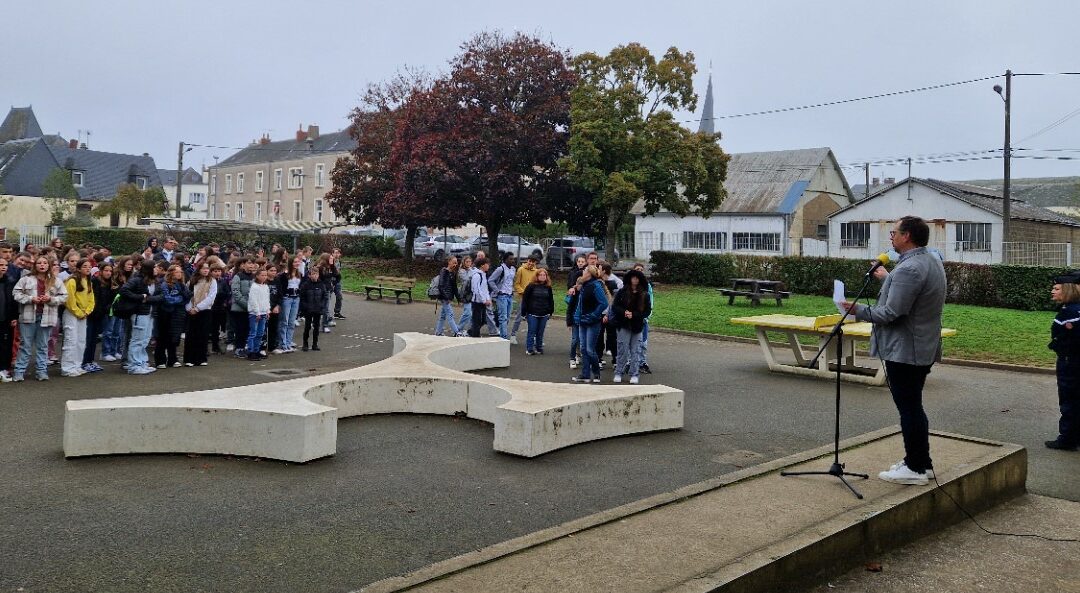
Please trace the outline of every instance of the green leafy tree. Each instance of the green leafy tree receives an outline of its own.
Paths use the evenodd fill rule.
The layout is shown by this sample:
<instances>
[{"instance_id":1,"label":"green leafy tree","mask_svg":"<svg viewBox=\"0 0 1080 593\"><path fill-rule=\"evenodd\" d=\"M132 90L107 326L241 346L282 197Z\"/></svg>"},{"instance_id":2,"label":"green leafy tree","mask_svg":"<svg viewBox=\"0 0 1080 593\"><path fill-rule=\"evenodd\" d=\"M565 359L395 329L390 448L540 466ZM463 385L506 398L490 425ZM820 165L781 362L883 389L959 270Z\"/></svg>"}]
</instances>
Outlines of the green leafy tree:
<instances>
[{"instance_id":1,"label":"green leafy tree","mask_svg":"<svg viewBox=\"0 0 1080 593\"><path fill-rule=\"evenodd\" d=\"M64 220L74 215L76 209L78 194L71 180L71 174L68 170L61 168L54 168L43 182L43 200L42 207L49 216L49 225L55 225L59 224Z\"/></svg>"},{"instance_id":2,"label":"green leafy tree","mask_svg":"<svg viewBox=\"0 0 1080 593\"><path fill-rule=\"evenodd\" d=\"M165 214L167 210L167 198L162 187L158 186L140 190L133 184L123 184L118 190L113 199L97 206L90 212L96 217L116 215L125 215L125 224L129 223L132 217L137 219Z\"/></svg>"},{"instance_id":3,"label":"green leafy tree","mask_svg":"<svg viewBox=\"0 0 1080 593\"><path fill-rule=\"evenodd\" d=\"M571 182L592 195L592 208L601 213L606 245L614 247L618 228L627 221L630 210L639 200L643 201L646 214L654 214L662 208L682 217L692 213L708 217L727 197L723 186L729 158L718 145L720 134L693 133L674 119L673 110L696 110L697 97L693 90L692 78L696 71L693 54L671 47L659 61L643 45L632 43L614 48L606 57L589 52L576 57L571 64L580 81L571 94L571 133L568 155L559 161Z\"/></svg>"}]
</instances>

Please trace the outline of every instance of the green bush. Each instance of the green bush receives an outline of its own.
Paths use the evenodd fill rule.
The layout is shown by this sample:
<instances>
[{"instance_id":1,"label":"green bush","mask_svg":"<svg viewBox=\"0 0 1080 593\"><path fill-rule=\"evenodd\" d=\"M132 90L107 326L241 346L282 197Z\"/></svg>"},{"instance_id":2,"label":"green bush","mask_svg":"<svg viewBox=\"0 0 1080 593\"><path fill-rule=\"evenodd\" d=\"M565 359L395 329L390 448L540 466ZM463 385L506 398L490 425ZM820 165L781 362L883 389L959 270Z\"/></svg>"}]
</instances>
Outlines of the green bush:
<instances>
[{"instance_id":1,"label":"green bush","mask_svg":"<svg viewBox=\"0 0 1080 593\"><path fill-rule=\"evenodd\" d=\"M851 296L862 284L869 262L864 260L812 257L772 257L729 254L707 254L654 251L651 258L653 274L656 280L664 283L729 287L733 278L747 277L783 281L788 290L799 294L828 296L832 294L833 279L843 279ZM944 262L948 286L947 302L1025 310L1053 310L1057 306L1048 298L1052 278L1065 272L1066 268L1005 265L988 265ZM871 296L876 295L878 284L873 282L869 290Z\"/></svg>"}]
</instances>

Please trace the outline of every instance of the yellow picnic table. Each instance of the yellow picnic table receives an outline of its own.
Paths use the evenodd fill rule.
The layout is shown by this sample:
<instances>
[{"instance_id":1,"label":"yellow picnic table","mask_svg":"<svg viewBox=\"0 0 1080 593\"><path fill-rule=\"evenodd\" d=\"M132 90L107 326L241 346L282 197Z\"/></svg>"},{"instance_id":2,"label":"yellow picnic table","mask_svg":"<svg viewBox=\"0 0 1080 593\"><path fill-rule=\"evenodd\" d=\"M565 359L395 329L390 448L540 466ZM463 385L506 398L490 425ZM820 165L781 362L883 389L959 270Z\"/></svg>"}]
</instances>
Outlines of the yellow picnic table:
<instances>
[{"instance_id":1,"label":"yellow picnic table","mask_svg":"<svg viewBox=\"0 0 1080 593\"><path fill-rule=\"evenodd\" d=\"M805 356L798 338L807 335L818 337L818 350L827 341L834 325L839 321L841 314L824 315L815 317L780 314L763 315L731 318L733 324L753 326L770 370L801 375L830 378L835 378L835 351L832 345L819 359L816 367L809 367L811 360ZM877 359L866 356L867 363L861 363L856 347L860 344L869 345L872 323L861 322L849 317L845 322L843 336L844 361L841 365L841 378L847 381L872 385L884 385L886 379L883 367ZM768 338L770 332L784 335L795 359L795 364L779 361ZM956 329L942 328L941 337L955 336Z\"/></svg>"}]
</instances>

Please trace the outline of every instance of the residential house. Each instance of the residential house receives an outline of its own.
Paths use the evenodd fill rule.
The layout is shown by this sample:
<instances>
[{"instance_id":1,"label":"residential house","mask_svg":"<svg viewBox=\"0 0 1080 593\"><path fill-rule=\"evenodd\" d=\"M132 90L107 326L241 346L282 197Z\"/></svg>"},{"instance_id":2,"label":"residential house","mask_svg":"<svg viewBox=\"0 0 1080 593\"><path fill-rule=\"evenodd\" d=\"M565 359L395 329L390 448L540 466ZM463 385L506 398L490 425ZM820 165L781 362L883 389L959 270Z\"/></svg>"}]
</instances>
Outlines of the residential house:
<instances>
[{"instance_id":1,"label":"residential house","mask_svg":"<svg viewBox=\"0 0 1080 593\"><path fill-rule=\"evenodd\" d=\"M49 220L46 210L42 208L43 184L48 175L58 168L68 171L78 196L77 209L82 212L88 212L96 205L112 199L121 185L131 183L143 189L161 185L153 158L147 154L133 155L89 150L86 145L73 140L69 142L57 135L43 135L31 108L11 108L0 129L0 186L10 200L4 212L4 224L9 226L46 224ZM120 226L119 216L105 220L112 226Z\"/></svg>"},{"instance_id":2,"label":"residential house","mask_svg":"<svg viewBox=\"0 0 1080 593\"><path fill-rule=\"evenodd\" d=\"M177 188L178 182L180 186L180 198L181 218L190 218L203 219L207 218L209 185L208 180L208 173L201 173L188 166L178 178L177 170L167 169L159 169L158 172L164 192L170 205L169 212L171 216L175 216Z\"/></svg>"},{"instance_id":3,"label":"residential house","mask_svg":"<svg viewBox=\"0 0 1080 593\"><path fill-rule=\"evenodd\" d=\"M345 130L322 135L317 125L311 125L305 130L297 130L294 140L274 141L265 136L211 168L209 172L209 218L252 222L285 221L328 222L337 219L324 197L331 187L330 175L337 159L348 155L357 145Z\"/></svg>"},{"instance_id":4,"label":"residential house","mask_svg":"<svg viewBox=\"0 0 1080 593\"><path fill-rule=\"evenodd\" d=\"M1024 264L1071 265L1073 246L1080 245L1080 221L1015 198L1010 201L1010 243L1003 242L1003 197L1001 191L962 183L912 177L883 188L863 199L829 215L829 254L834 257L869 259L890 248L889 231L896 220L905 215L917 215L928 221L931 230L929 246L939 251L945 260L988 264L1001 262Z\"/></svg>"},{"instance_id":5,"label":"residential house","mask_svg":"<svg viewBox=\"0 0 1080 593\"><path fill-rule=\"evenodd\" d=\"M732 154L724 184L728 196L710 217L692 215L681 217L663 210L653 215L646 215L641 201L630 211L635 217L634 256L644 260L652 250L669 250L711 253L733 252L756 255L825 255L829 215L852 202L852 192L831 149L817 148Z\"/></svg>"}]
</instances>

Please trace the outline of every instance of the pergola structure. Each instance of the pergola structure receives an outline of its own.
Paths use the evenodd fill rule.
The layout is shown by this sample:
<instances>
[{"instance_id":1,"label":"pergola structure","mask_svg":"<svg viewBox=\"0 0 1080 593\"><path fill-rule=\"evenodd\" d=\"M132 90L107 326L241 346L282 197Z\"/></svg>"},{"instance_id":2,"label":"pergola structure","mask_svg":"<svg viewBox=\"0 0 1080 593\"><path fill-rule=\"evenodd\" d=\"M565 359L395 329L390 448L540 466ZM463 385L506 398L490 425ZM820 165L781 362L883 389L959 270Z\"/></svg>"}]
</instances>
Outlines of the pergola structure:
<instances>
[{"instance_id":1,"label":"pergola structure","mask_svg":"<svg viewBox=\"0 0 1080 593\"><path fill-rule=\"evenodd\" d=\"M342 221L281 221L273 220L259 223L219 219L182 219L167 217L169 218L146 218L146 222L160 224L167 232L186 233L203 233L220 234L225 239L236 234L277 235L292 236L294 252L298 247L298 239L301 234L325 232L338 227L348 226L349 223Z\"/></svg>"}]
</instances>

